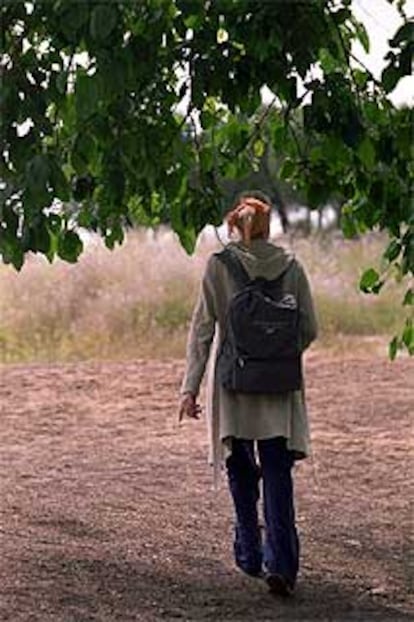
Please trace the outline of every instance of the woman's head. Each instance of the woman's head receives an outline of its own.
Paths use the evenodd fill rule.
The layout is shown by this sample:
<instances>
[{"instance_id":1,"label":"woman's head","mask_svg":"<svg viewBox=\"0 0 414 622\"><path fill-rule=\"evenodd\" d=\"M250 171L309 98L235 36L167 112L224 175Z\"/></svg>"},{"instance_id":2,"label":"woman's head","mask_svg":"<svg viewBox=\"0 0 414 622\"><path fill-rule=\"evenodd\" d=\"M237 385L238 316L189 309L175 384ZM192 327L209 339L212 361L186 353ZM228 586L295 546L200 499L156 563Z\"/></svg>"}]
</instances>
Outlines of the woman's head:
<instances>
[{"instance_id":1,"label":"woman's head","mask_svg":"<svg viewBox=\"0 0 414 622\"><path fill-rule=\"evenodd\" d=\"M272 203L269 197L264 193L259 190L250 190L241 192L238 196L232 208L228 213L226 217L230 236L235 227L240 234L243 242L249 246L251 239L268 239L270 231L270 219Z\"/></svg>"}]
</instances>

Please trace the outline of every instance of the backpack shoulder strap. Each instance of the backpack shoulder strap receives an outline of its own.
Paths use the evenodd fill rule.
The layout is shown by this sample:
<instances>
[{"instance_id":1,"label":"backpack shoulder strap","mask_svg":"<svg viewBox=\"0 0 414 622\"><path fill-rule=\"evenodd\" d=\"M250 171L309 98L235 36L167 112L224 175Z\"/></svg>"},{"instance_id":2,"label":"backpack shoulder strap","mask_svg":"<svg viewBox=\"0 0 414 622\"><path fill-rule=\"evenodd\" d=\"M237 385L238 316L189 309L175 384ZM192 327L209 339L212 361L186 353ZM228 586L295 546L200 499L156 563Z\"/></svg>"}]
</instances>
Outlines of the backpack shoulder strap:
<instances>
[{"instance_id":1,"label":"backpack shoulder strap","mask_svg":"<svg viewBox=\"0 0 414 622\"><path fill-rule=\"evenodd\" d=\"M225 248L223 251L216 253L216 257L226 266L229 272L236 284L238 288L242 288L248 284L251 280L247 272L238 257L229 248Z\"/></svg>"}]
</instances>

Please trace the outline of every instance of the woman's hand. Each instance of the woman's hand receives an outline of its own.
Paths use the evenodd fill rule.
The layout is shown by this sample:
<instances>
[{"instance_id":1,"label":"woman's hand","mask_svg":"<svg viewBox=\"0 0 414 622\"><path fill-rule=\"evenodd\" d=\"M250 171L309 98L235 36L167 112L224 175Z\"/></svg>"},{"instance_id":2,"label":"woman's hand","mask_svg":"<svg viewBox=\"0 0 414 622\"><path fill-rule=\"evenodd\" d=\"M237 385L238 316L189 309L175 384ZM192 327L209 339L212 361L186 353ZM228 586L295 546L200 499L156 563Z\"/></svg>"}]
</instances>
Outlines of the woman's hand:
<instances>
[{"instance_id":1,"label":"woman's hand","mask_svg":"<svg viewBox=\"0 0 414 622\"><path fill-rule=\"evenodd\" d=\"M268 204L259 199L252 197L244 197L241 201L236 207L236 209L240 210L246 207L252 208L256 211L261 212L267 212L272 208Z\"/></svg>"},{"instance_id":2,"label":"woman's hand","mask_svg":"<svg viewBox=\"0 0 414 622\"><path fill-rule=\"evenodd\" d=\"M186 417L193 419L199 419L199 415L201 411L201 407L196 401L196 396L190 393L184 393L181 398L179 408L179 423Z\"/></svg>"}]
</instances>

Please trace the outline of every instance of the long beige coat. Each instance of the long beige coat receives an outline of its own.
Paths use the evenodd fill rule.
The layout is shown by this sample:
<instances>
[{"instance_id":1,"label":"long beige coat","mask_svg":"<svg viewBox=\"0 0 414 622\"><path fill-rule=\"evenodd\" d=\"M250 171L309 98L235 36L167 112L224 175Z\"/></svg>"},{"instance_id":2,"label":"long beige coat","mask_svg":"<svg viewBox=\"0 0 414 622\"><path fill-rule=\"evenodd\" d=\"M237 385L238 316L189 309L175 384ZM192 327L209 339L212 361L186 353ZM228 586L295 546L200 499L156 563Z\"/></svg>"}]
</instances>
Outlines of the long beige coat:
<instances>
[{"instance_id":1,"label":"long beige coat","mask_svg":"<svg viewBox=\"0 0 414 622\"><path fill-rule=\"evenodd\" d=\"M275 395L239 394L227 391L219 384L215 371L217 352L224 332L227 309L231 297L236 290L226 266L213 254L208 261L193 314L187 345L187 364L181 391L198 394L200 386L210 354L206 407L209 432L209 458L214 465L216 478L221 462L231 445L228 440L232 437L251 439L260 439L282 436L286 438L288 448L294 451L297 459L306 457L309 453L309 433L304 390ZM231 248L241 260L250 277L262 276L268 279L275 279L284 271L289 263L294 263L283 279L284 292L294 294L297 299L299 308L299 325L301 345L303 350L316 338L317 330L314 308L307 278L299 262L282 248L264 240L253 240L249 248L232 242Z\"/></svg>"}]
</instances>

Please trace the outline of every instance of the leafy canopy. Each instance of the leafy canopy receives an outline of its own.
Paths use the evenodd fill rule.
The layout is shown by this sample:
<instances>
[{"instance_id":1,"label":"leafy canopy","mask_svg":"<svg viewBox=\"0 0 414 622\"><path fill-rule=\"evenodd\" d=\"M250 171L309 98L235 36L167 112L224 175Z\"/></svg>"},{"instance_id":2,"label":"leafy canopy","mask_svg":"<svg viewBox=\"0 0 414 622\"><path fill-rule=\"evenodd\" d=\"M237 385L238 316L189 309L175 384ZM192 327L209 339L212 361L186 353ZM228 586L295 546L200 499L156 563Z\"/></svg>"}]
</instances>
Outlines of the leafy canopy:
<instances>
[{"instance_id":1,"label":"leafy canopy","mask_svg":"<svg viewBox=\"0 0 414 622\"><path fill-rule=\"evenodd\" d=\"M1 93L0 252L4 261L20 269L28 250L45 254L51 262L55 256L74 262L83 250L77 231L78 225L101 233L109 248L122 241L124 225L133 222L152 224L168 219L189 253L205 223L219 223L223 211L219 180L240 177L255 168L268 147L285 159L279 175L303 192L310 207L318 207L335 195L343 204L343 231L348 236L376 228L387 230L390 236L382 273L367 271L360 280L362 289L377 294L390 271L401 278L414 272L414 212L412 196L412 109L396 109L387 96L403 77L411 73L414 39L414 23L405 15L405 0L393 0L402 17L402 24L391 40L385 68L379 81L353 56L353 43L358 40L366 51L371 47L367 32L351 13L351 0L146 0L134 1L58 0L21 2L5 1L2 5ZM413 323L409 318L402 339L394 344L392 353L403 343L414 352ZM264 84L276 95L271 105L263 109L259 93ZM413 288L409 289L403 303L412 308Z\"/></svg>"}]
</instances>

